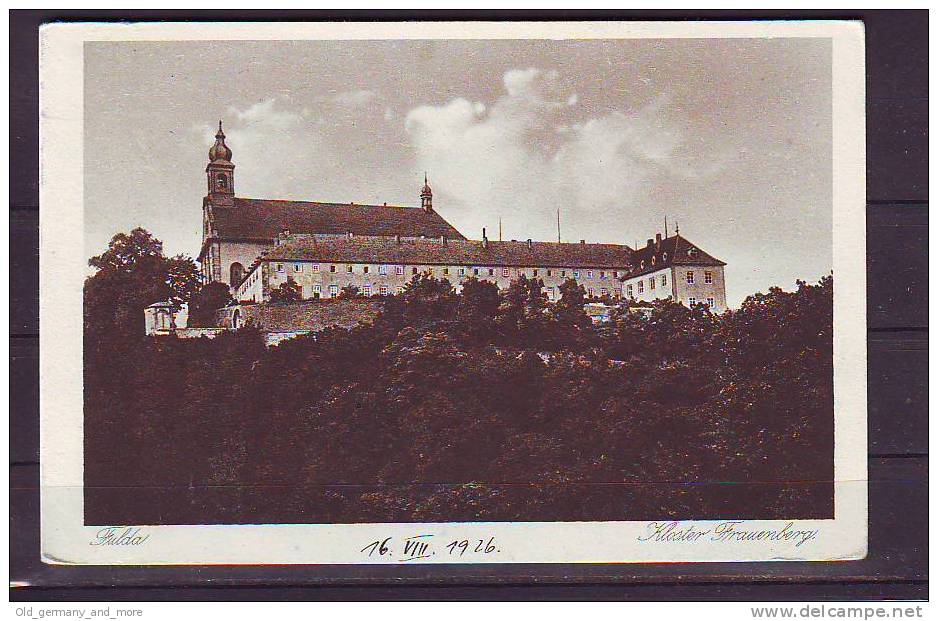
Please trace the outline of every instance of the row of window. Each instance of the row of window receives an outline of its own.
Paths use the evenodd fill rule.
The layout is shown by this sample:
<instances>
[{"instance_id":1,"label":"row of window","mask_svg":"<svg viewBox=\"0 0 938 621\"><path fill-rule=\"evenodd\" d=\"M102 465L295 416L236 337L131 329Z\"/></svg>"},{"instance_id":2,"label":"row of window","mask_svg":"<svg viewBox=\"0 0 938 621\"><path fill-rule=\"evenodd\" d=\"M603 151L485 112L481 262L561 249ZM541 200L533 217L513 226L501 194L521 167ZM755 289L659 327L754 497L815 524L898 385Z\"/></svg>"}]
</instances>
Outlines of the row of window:
<instances>
[{"instance_id":1,"label":"row of window","mask_svg":"<svg viewBox=\"0 0 938 621\"><path fill-rule=\"evenodd\" d=\"M713 273L709 271L704 271L704 282L707 284L713 284ZM686 280L688 284L695 284L695 273L689 270L686 274ZM648 278L648 290L655 290L657 282L655 276ZM644 293L645 289L645 281L641 280L634 284L636 285L638 294ZM660 283L662 287L667 287L667 274L660 274ZM626 286L626 292L627 296L632 297L634 292L632 283Z\"/></svg>"},{"instance_id":2,"label":"row of window","mask_svg":"<svg viewBox=\"0 0 938 621\"><path fill-rule=\"evenodd\" d=\"M389 291L388 287L384 285L374 287L370 285L364 285L360 292L365 296L379 295L383 296L388 295ZM558 287L545 287L544 290L549 300L553 301L560 298ZM317 284L312 286L312 297L318 299L323 297L323 292L322 285ZM340 291L338 285L333 284L328 286L327 290L329 298L338 297ZM610 293L609 289L605 288L600 288L599 293L600 297L607 297ZM588 288L587 293L590 298L595 297L595 290L592 288ZM404 286L399 286L396 291L401 295L404 291ZM620 297L619 289L614 289L613 294L616 298Z\"/></svg>"},{"instance_id":3,"label":"row of window","mask_svg":"<svg viewBox=\"0 0 938 621\"><path fill-rule=\"evenodd\" d=\"M619 278L619 270L608 272L604 270L585 270L585 279L593 279L595 275L600 279L608 279L610 274L614 278ZM387 276L389 268L392 266L396 275L405 275L405 266L400 265L390 266L381 264L377 266L377 274ZM471 268L473 277L486 274L491 277L496 275L496 268L476 268ZM302 273L305 269L303 263L294 263L292 269L293 273ZM500 268L501 277L512 277L512 268ZM276 263L276 269L277 273L284 273L287 269L283 263ZM468 268L458 267L455 272L460 276L466 276ZM513 271L515 276L527 275L527 270L518 268ZM313 273L321 272L321 265L313 263L310 268ZM371 273L371 266L364 264L361 268L361 273L366 274ZM530 277L538 277L540 273L539 268L531 268ZM578 280L581 276L581 270L572 270L572 277ZM442 267L442 276L447 276L451 274L450 267ZM339 270L336 265L329 265L329 273L335 273ZM558 270L558 276L565 279L568 270ZM353 265L346 265L346 272L351 274L355 271ZM411 275L417 275L420 271L419 267L411 267ZM549 269L545 271L545 277L552 277L555 270ZM434 268L430 267L425 270L430 274L434 274Z\"/></svg>"}]
</instances>

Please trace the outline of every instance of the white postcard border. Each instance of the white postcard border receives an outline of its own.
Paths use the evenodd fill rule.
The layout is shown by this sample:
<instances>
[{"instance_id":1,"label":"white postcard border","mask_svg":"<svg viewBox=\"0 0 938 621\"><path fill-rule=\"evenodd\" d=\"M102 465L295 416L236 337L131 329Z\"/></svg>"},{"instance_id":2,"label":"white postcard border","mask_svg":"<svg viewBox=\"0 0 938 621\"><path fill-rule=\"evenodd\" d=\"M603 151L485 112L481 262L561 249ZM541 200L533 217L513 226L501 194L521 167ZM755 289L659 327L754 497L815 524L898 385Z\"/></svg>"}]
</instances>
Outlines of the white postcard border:
<instances>
[{"instance_id":1,"label":"white postcard border","mask_svg":"<svg viewBox=\"0 0 938 621\"><path fill-rule=\"evenodd\" d=\"M805 22L622 22L528 23L521 22L431 23L55 24L42 28L40 43L40 308L41 544L44 562L66 564L301 564L400 563L404 538L421 536L432 543L427 556L405 563L491 563L828 560L863 559L867 549L866 314L864 34L860 22ZM833 262L836 275L834 305L835 519L826 520L748 520L728 526L726 521L683 521L675 530L701 534L681 540L661 541L649 536L657 528L650 522L492 522L413 524L317 524L119 527L114 536L127 538L129 545L98 545L102 528L83 526L82 286L87 270L82 238L83 44L87 41L161 40L448 39L726 38L823 37L833 40ZM455 557L447 543L470 540L472 552ZM754 533L751 541L723 535L727 528ZM390 553L368 552L369 543L386 541Z\"/></svg>"}]
</instances>

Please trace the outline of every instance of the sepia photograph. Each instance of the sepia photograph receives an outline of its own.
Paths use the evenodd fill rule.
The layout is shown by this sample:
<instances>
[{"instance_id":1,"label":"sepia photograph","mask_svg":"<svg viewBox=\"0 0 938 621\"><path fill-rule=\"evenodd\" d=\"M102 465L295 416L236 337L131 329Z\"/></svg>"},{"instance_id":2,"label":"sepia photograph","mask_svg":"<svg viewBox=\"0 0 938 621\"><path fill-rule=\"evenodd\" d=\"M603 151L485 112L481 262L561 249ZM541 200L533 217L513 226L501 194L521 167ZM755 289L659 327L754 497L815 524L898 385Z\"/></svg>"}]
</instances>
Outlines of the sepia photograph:
<instances>
[{"instance_id":1,"label":"sepia photograph","mask_svg":"<svg viewBox=\"0 0 938 621\"><path fill-rule=\"evenodd\" d=\"M56 222L44 238L68 245L69 272L44 271L43 313L54 312L77 340L80 381L66 421L44 409L44 447L61 446L78 469L60 468L77 486L47 512L77 521L85 553L119 554L118 562L176 558L147 550L180 526L234 534L230 527L395 526L386 536L352 536L339 553L307 552L306 561L526 562L560 557L527 554L499 529L632 525L610 554L619 560L732 560L861 557L865 549L865 323L848 308L864 295L863 251L863 144L834 140L862 118L862 31L760 31L739 25L728 37L693 31L611 37L607 23L579 36L532 36L519 32L396 35L359 26L362 36L216 36L99 26L109 36L60 31L82 55L67 83L80 86L80 112L65 121L79 141L43 154L46 190L69 156L81 159L70 200L81 213ZM213 547L220 559L262 558L264 529L249 551ZM68 301L55 305L51 276L68 278Z\"/></svg>"}]
</instances>

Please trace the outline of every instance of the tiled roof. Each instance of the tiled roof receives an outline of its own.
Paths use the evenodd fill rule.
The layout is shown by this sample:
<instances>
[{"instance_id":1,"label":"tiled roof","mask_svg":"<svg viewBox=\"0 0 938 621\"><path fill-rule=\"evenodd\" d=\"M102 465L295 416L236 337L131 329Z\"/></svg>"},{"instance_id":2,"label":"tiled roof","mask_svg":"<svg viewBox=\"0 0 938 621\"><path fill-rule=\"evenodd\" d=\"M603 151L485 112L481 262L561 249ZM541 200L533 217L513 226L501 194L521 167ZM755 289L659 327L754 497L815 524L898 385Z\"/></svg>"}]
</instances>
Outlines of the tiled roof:
<instances>
[{"instance_id":1,"label":"tiled roof","mask_svg":"<svg viewBox=\"0 0 938 621\"><path fill-rule=\"evenodd\" d=\"M273 247L262 259L278 261L302 260L326 262L413 265L438 265L596 268L627 269L631 264L631 249L625 245L540 242L508 242L488 241L485 247L481 241L447 239L445 243L438 239L401 239L382 237L349 237L316 239L308 236L294 236Z\"/></svg>"},{"instance_id":2,"label":"tiled roof","mask_svg":"<svg viewBox=\"0 0 938 621\"><path fill-rule=\"evenodd\" d=\"M649 245L636 249L632 260L633 270L626 274L624 278L631 278L672 266L681 265L722 266L727 264L702 251L699 247L680 235L674 235L658 242L654 241Z\"/></svg>"},{"instance_id":3,"label":"tiled roof","mask_svg":"<svg viewBox=\"0 0 938 621\"><path fill-rule=\"evenodd\" d=\"M346 234L350 232L356 235L371 236L436 237L445 236L451 239L465 239L460 233L437 213L420 208L257 199L235 198L232 207L214 207L214 227L218 237L222 239L273 239L285 229L292 233L311 234Z\"/></svg>"}]
</instances>

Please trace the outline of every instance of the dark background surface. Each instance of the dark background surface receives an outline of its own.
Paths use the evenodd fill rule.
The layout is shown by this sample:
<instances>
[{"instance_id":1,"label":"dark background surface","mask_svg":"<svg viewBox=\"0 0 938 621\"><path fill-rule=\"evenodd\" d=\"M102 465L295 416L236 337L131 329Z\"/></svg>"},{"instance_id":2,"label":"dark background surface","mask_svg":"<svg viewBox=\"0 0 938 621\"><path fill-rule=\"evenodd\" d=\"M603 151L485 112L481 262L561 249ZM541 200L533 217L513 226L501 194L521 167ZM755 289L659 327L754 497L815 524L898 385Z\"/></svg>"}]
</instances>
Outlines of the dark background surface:
<instances>
[{"instance_id":1,"label":"dark background surface","mask_svg":"<svg viewBox=\"0 0 938 621\"><path fill-rule=\"evenodd\" d=\"M368 13L113 11L12 11L10 22L10 162L11 277L10 304L11 415L10 422L10 579L28 585L10 590L12 600L321 600L325 599L686 600L734 599L739 600L907 599L927 597L927 342L927 223L928 11L759 11L636 12ZM38 26L51 21L387 20L430 19L579 19L800 19L863 19L866 29L867 97L867 229L869 396L869 558L840 562L577 565L174 567L69 567L44 565L39 561L38 250Z\"/></svg>"}]
</instances>

